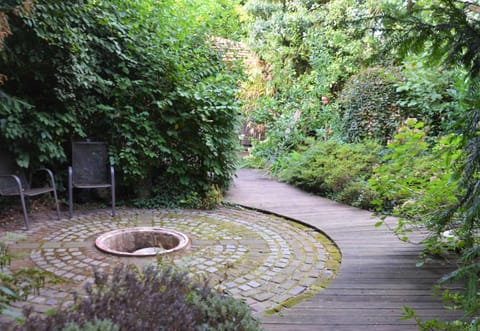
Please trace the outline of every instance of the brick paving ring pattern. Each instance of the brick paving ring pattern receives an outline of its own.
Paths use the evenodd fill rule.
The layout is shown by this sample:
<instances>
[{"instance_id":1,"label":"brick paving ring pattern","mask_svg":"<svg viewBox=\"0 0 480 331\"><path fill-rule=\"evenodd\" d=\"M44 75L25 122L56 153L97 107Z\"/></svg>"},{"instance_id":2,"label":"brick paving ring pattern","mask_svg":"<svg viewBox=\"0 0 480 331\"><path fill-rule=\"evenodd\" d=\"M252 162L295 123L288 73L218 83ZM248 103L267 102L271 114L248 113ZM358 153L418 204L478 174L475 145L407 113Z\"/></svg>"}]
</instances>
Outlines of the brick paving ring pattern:
<instances>
[{"instance_id":1,"label":"brick paving ring pattern","mask_svg":"<svg viewBox=\"0 0 480 331\"><path fill-rule=\"evenodd\" d=\"M172 263L194 275L203 275L210 279L210 284L238 298L244 299L259 317L291 305L325 287L335 275L340 263L340 254L335 244L319 231L280 217L237 207L223 207L210 211L186 210L142 210L130 209L120 210L117 217L111 218L104 210L76 217L70 220L48 221L37 228L26 232L27 237L9 246L13 252L27 253L34 266L51 272L68 280L65 284L46 287L38 294L29 298L28 303L33 303L39 311L70 303L72 298L72 292L81 290L85 282L92 281L94 269L111 270L120 263L141 265L158 262L156 257L135 258L115 256L98 250L95 246L95 238L105 232L127 227L150 226L166 228L181 232L189 236L192 242L191 248L182 254L163 259L162 263Z\"/></svg>"}]
</instances>

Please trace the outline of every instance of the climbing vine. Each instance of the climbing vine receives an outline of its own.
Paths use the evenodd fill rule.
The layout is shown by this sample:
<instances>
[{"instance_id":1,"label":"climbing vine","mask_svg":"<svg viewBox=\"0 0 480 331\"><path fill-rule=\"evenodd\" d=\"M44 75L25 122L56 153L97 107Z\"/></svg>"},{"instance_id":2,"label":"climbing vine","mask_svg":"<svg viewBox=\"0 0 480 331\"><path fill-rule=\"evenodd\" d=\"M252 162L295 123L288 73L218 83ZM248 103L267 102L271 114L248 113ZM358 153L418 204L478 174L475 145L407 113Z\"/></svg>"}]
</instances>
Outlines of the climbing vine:
<instances>
[{"instance_id":1,"label":"climbing vine","mask_svg":"<svg viewBox=\"0 0 480 331\"><path fill-rule=\"evenodd\" d=\"M213 189L222 190L227 187L235 168L236 132L238 107L235 97L241 72L234 65L227 68L219 51L211 45L209 35L219 30L219 25L211 21L204 25L206 17L194 18L195 4L188 1L106 1L36 1L30 11L2 11L2 17L8 16L11 35L7 37L0 55L0 63L7 78L0 91L0 142L16 154L19 165L24 167L47 163L55 169L64 169L69 158L69 141L78 139L91 138L104 140L109 143L111 156L119 176L118 182L125 197L135 192L139 182L144 183L147 191L152 192L151 185L174 185L178 191L186 190L203 195ZM235 8L224 5L216 9L217 15L226 10L233 16Z\"/></svg>"}]
</instances>

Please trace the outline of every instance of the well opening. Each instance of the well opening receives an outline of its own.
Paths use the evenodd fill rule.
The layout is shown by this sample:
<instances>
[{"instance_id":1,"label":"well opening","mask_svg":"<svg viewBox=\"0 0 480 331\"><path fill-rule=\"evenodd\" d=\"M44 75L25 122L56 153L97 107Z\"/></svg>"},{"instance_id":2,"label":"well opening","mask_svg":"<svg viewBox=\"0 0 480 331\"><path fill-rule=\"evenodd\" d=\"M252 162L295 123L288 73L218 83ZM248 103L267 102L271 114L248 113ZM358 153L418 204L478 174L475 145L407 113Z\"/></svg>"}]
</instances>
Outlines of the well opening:
<instances>
[{"instance_id":1,"label":"well opening","mask_svg":"<svg viewBox=\"0 0 480 331\"><path fill-rule=\"evenodd\" d=\"M180 251L185 249L189 246L190 240L186 235L180 232L169 229L153 227L137 227L135 228L127 228L110 231L101 235L97 238L95 243L97 248L105 252L116 255L127 256L152 256L160 254L167 254Z\"/></svg>"}]
</instances>

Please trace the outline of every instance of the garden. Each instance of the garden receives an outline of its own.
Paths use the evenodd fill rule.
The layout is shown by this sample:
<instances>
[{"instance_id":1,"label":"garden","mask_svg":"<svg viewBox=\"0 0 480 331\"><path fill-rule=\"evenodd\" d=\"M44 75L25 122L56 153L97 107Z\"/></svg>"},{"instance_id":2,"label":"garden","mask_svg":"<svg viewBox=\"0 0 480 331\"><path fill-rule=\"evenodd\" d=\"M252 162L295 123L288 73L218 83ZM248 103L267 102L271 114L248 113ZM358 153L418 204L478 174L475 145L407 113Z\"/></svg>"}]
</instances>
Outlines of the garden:
<instances>
[{"instance_id":1,"label":"garden","mask_svg":"<svg viewBox=\"0 0 480 331\"><path fill-rule=\"evenodd\" d=\"M209 209L218 207L239 166L261 168L275 178L320 196L371 211L380 217L395 216L399 221L394 231L401 240L408 241L410 233L418 229L429 232L418 266L427 266L432 256L453 258L458 269L442 277L441 283L462 283L462 291L443 293L450 305L462 311L465 317L455 322L419 321L419 329L476 330L480 324L480 232L480 2L463 0L381 1L335 0L278 0L165 1L145 0L26 1L6 0L0 6L0 147L13 154L20 169L49 168L55 173L57 189L61 198L67 194L67 168L72 157L71 142L93 138L108 143L110 163L115 167L119 206L143 209L182 208ZM175 271L146 269L144 274L122 270L116 279L98 274L96 286L106 292L89 289L90 300L107 300L112 286L144 287L146 297L166 285L152 283L148 289L144 280L149 277L180 284L175 293L161 293L183 299L180 309L188 309L192 325L211 307L226 305L245 318L245 329L259 327L243 305L212 294L207 288L190 285ZM20 283L2 271L0 308L7 309L26 278L36 286L24 288L28 293L49 277L30 269ZM92 320L86 301L80 302L72 313L79 325L68 325L67 329L117 330L111 319ZM227 57L217 42L220 37L233 41L249 51L241 57ZM250 143L248 157L238 159L240 127ZM0 214L6 213L18 203L0 197ZM44 323L64 323L69 319L62 312ZM7 267L10 257L4 249L0 264ZM407 317L416 318L415 312L407 309ZM99 196L84 198L97 204ZM377 227L388 226L379 220Z\"/></svg>"}]
</instances>

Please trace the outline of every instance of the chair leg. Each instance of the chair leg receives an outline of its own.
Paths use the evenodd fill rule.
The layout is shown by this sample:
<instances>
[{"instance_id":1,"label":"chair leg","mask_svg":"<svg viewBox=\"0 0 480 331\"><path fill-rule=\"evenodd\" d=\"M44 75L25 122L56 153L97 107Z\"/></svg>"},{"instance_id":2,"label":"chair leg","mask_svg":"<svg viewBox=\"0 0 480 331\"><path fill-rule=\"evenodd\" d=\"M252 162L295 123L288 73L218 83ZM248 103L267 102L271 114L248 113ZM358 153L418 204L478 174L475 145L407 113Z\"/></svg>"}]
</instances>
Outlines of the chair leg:
<instances>
[{"instance_id":1,"label":"chair leg","mask_svg":"<svg viewBox=\"0 0 480 331\"><path fill-rule=\"evenodd\" d=\"M53 174L49 169L45 169L48 173L50 178L51 184L50 182L52 189L54 198L57 214L58 219L59 221L61 217L60 215L60 211L59 206L55 180Z\"/></svg>"},{"instance_id":2,"label":"chair leg","mask_svg":"<svg viewBox=\"0 0 480 331\"><path fill-rule=\"evenodd\" d=\"M25 200L23 193L21 193L20 196L22 207L24 215L24 223L27 230L29 230L29 226L28 213Z\"/></svg>"},{"instance_id":3,"label":"chair leg","mask_svg":"<svg viewBox=\"0 0 480 331\"><path fill-rule=\"evenodd\" d=\"M59 206L57 194L56 189L53 190L54 197L56 208L58 219L59 220L61 219Z\"/></svg>"},{"instance_id":4,"label":"chair leg","mask_svg":"<svg viewBox=\"0 0 480 331\"><path fill-rule=\"evenodd\" d=\"M70 167L69 168L69 176L68 181L69 199L69 218L72 218L73 216L73 190L72 175L72 171Z\"/></svg>"},{"instance_id":5,"label":"chair leg","mask_svg":"<svg viewBox=\"0 0 480 331\"><path fill-rule=\"evenodd\" d=\"M113 185L111 189L112 195L112 217L115 217L115 202L116 204L115 197L115 186Z\"/></svg>"},{"instance_id":6,"label":"chair leg","mask_svg":"<svg viewBox=\"0 0 480 331\"><path fill-rule=\"evenodd\" d=\"M71 187L69 187L69 218L72 218L73 216L73 188Z\"/></svg>"},{"instance_id":7,"label":"chair leg","mask_svg":"<svg viewBox=\"0 0 480 331\"><path fill-rule=\"evenodd\" d=\"M115 197L115 174L114 169L111 165L110 169L111 181L111 185L112 203L112 217L115 217L115 202L116 204Z\"/></svg>"}]
</instances>

